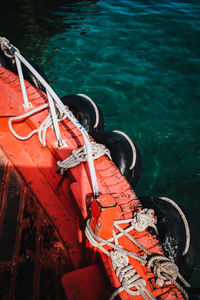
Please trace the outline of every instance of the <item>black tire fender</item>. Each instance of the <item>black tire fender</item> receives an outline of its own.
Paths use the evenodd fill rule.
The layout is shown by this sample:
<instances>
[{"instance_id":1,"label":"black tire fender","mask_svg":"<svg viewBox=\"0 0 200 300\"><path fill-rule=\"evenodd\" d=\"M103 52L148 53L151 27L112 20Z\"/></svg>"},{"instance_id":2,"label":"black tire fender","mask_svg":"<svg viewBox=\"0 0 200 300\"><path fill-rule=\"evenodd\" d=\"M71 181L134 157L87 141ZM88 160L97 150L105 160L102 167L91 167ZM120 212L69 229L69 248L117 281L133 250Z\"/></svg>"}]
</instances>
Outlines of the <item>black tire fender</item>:
<instances>
[{"instance_id":1,"label":"black tire fender","mask_svg":"<svg viewBox=\"0 0 200 300\"><path fill-rule=\"evenodd\" d=\"M141 156L139 151L137 147L127 136L127 135L122 132L118 131L105 131L98 134L95 138L97 142L103 144L110 150L112 159L121 172L126 178L129 182L133 188L135 188L139 178L141 171Z\"/></svg>"},{"instance_id":2,"label":"black tire fender","mask_svg":"<svg viewBox=\"0 0 200 300\"><path fill-rule=\"evenodd\" d=\"M70 109L76 118L83 126L86 130L92 137L96 136L99 132L104 130L104 122L103 115L99 107L94 103L92 99L85 95L81 94L76 94L78 95L68 95L61 98L61 100L65 106L66 105Z\"/></svg>"},{"instance_id":3,"label":"black tire fender","mask_svg":"<svg viewBox=\"0 0 200 300\"><path fill-rule=\"evenodd\" d=\"M186 244L186 229L184 224L183 219L177 209L170 203L164 200L169 198L157 197L138 197L144 207L154 209L155 215L157 219L158 238L163 249L164 255L174 262L179 267L179 271L184 278L188 280L193 272L196 261L198 250L198 245L193 223L191 221L187 213L184 210L184 215L186 219L189 226L190 236L190 242L189 247L187 253L183 255ZM181 209L183 213L183 209L181 208Z\"/></svg>"}]
</instances>

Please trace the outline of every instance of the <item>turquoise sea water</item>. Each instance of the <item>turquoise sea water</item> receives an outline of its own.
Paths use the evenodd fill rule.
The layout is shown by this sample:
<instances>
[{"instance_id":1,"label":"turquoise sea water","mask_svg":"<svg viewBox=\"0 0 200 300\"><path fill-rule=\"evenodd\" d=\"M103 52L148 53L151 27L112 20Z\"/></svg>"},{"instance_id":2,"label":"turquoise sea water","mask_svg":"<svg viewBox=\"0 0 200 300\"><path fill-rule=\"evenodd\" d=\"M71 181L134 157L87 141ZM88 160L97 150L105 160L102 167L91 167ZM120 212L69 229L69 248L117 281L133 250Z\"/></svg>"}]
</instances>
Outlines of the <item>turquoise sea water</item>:
<instances>
[{"instance_id":1,"label":"turquoise sea water","mask_svg":"<svg viewBox=\"0 0 200 300\"><path fill-rule=\"evenodd\" d=\"M17 46L26 57L40 64L46 73L52 86L60 96L68 94L84 93L91 97L102 109L105 119L107 129L115 129L124 131L133 139L141 151L143 163L142 174L136 192L138 196L144 195L163 196L169 197L190 211L197 228L200 229L200 138L199 134L200 126L200 12L200 1L185 1L181 0L173 1L156 0L148 1L123 0L77 1L48 1L25 1L20 1L8 14L8 8L6 3L1 15L9 14L0 20L1 34L7 36L13 44ZM191 280L193 286L200 287L200 263L198 263Z\"/></svg>"}]
</instances>

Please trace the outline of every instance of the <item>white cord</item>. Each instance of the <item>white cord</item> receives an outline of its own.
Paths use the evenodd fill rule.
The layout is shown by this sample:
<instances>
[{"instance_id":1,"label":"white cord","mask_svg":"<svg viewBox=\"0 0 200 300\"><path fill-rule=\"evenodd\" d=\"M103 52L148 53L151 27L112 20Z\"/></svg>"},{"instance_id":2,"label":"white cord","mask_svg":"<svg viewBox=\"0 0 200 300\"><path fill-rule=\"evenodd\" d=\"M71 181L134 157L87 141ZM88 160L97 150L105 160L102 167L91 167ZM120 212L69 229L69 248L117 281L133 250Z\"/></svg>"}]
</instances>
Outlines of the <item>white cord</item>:
<instances>
[{"instance_id":1,"label":"white cord","mask_svg":"<svg viewBox=\"0 0 200 300\"><path fill-rule=\"evenodd\" d=\"M91 147L90 143L90 139L86 130L85 129L78 121L74 116L65 106L53 90L49 85L42 77L31 65L19 52L16 48L11 45L8 40L7 40L2 37L0 37L0 42L6 47L13 53L16 60L18 60L24 64L41 83L46 89L46 90L52 98L56 102L58 106L66 116L80 131L83 136L83 137L85 144L87 154L90 173L92 187L94 195L94 196L98 196L99 193L95 169L93 160L92 155ZM25 106L29 106L26 98L25 102ZM58 133L58 143L60 143L60 136ZM22 85L20 86L23 86L23 82Z\"/></svg>"}]
</instances>

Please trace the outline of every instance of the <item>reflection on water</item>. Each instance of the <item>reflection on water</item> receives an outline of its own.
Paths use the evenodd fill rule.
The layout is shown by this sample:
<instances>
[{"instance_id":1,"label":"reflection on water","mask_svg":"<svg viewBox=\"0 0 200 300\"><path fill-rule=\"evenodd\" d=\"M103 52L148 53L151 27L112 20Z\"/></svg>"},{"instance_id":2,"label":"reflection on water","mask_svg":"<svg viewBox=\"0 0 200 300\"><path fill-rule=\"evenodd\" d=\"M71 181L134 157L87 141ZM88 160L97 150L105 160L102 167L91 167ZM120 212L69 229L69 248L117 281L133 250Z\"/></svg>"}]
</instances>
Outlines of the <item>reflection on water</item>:
<instances>
[{"instance_id":1,"label":"reflection on water","mask_svg":"<svg viewBox=\"0 0 200 300\"><path fill-rule=\"evenodd\" d=\"M84 25L85 16L91 11L97 13L98 11L93 9L93 5L99 1L97 0L90 0L86 1L74 0L47 0L49 1L41 0L21 0L19 1L11 0L9 1L4 1L4 3L1 7L1 11L0 26L1 30L0 35L8 38L10 42L23 51L24 56L37 61L41 61L46 47L46 44L50 38L57 34L62 34L63 32L82 28L82 33L88 30ZM81 16L77 18L77 14Z\"/></svg>"}]
</instances>

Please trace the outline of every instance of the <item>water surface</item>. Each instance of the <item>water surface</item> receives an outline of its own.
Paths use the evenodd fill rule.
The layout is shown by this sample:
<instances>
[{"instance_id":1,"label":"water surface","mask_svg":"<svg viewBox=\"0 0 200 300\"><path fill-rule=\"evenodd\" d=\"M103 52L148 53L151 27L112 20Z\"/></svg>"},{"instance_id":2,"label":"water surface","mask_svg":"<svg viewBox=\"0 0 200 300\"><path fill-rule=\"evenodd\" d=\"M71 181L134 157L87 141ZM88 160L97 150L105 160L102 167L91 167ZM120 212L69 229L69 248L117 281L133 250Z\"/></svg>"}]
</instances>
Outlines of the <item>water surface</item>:
<instances>
[{"instance_id":1,"label":"water surface","mask_svg":"<svg viewBox=\"0 0 200 300\"><path fill-rule=\"evenodd\" d=\"M200 58L200 6L199 1L163 1L159 0L151 1L128 0L74 1L51 1L32 1L27 2L23 0L7 16L1 19L1 35L6 35L21 51L28 59L32 59L40 64L46 72L50 82L60 96L68 94L84 93L90 96L101 108L104 114L107 129L115 129L124 131L132 138L141 151L143 162L143 171L136 192L138 196L143 195L165 196L171 198L191 212L192 217L198 230L200 226L199 216L200 204L200 139L199 135L200 123L200 88L199 84ZM194 287L200 285L200 262L196 268L191 281ZM2 15L6 14L8 8L6 2Z\"/></svg>"}]
</instances>

